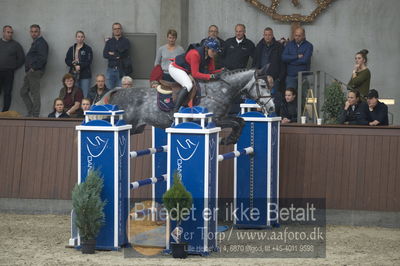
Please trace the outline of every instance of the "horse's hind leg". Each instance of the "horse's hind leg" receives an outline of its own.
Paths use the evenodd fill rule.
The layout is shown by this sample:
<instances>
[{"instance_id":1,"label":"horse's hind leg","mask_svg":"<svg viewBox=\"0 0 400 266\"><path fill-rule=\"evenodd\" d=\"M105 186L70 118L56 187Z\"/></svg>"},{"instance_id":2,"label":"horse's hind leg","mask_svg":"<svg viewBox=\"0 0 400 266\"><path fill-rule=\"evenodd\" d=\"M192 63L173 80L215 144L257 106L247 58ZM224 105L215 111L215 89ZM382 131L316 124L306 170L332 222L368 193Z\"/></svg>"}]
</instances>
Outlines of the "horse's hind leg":
<instances>
[{"instance_id":1,"label":"horse's hind leg","mask_svg":"<svg viewBox=\"0 0 400 266\"><path fill-rule=\"evenodd\" d=\"M230 134L226 137L222 139L221 138L220 144L226 145L235 144L238 140L241 134L243 127L245 123L243 119L239 117L231 116L216 121L216 125L221 127L222 128L232 128L232 130Z\"/></svg>"}]
</instances>

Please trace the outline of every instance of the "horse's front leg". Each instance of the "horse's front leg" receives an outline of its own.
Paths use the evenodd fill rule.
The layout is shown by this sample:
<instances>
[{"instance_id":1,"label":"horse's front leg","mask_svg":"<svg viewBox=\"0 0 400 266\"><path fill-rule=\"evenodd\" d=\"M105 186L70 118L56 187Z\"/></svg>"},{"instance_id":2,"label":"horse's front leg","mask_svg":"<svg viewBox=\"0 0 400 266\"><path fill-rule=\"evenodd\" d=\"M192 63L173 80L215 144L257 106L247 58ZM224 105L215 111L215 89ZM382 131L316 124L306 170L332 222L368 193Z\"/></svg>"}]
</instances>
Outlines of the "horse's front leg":
<instances>
[{"instance_id":1,"label":"horse's front leg","mask_svg":"<svg viewBox=\"0 0 400 266\"><path fill-rule=\"evenodd\" d=\"M232 130L230 134L226 137L222 139L221 138L220 144L226 145L235 144L238 140L241 134L243 128L245 124L244 120L240 117L233 116L229 116L216 120L216 125L222 128L231 128Z\"/></svg>"}]
</instances>

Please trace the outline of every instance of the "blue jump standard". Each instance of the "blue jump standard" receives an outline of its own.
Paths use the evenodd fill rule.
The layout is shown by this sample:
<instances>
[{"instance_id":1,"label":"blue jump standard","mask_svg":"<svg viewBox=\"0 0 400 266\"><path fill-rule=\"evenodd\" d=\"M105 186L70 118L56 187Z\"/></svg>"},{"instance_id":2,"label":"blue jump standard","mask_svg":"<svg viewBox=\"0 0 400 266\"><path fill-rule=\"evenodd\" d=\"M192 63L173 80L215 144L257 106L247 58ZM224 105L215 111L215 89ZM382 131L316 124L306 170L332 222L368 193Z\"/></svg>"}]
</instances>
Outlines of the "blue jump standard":
<instances>
[{"instance_id":1,"label":"blue jump standard","mask_svg":"<svg viewBox=\"0 0 400 266\"><path fill-rule=\"evenodd\" d=\"M129 136L130 125L126 125L122 118L123 112L115 106L105 105L95 106L93 110L84 112L88 115L98 114L110 116L109 122L105 120L89 120L87 115L82 125L77 126L78 136L78 182L84 182L89 170L99 169L104 177L104 187L101 198L108 200L105 208L106 222L97 239L96 249L107 249L114 250L128 244L127 235L128 220L130 207L129 202L130 189L135 189L145 185L153 184L153 200L161 200L161 195L172 185L174 172L179 171L182 176L182 181L188 191L192 194L194 207L192 220L182 222L183 233L182 240L189 243L189 254L207 255L211 252L218 250L216 236L218 225L216 208L218 204L218 161L234 158L235 162L234 179L234 207L241 205L250 208L258 208L262 218L255 222L242 219L234 219L235 226L249 228L263 228L276 225L278 221L271 218L271 204L278 205L279 167L279 132L280 118L269 118L258 112L242 112L241 117L245 120L246 124L234 151L223 155L218 155L219 148L218 143L220 128L215 126L212 120L212 114L200 107L182 109L175 116L175 125L164 132L153 129L153 148L129 153ZM153 155L153 177L135 182L129 183L130 158L144 155ZM175 222L167 220L166 252L170 252L171 233L175 226ZM69 244L77 247L80 243L79 235L72 235ZM204 212L207 210L211 210L205 219Z\"/></svg>"}]
</instances>

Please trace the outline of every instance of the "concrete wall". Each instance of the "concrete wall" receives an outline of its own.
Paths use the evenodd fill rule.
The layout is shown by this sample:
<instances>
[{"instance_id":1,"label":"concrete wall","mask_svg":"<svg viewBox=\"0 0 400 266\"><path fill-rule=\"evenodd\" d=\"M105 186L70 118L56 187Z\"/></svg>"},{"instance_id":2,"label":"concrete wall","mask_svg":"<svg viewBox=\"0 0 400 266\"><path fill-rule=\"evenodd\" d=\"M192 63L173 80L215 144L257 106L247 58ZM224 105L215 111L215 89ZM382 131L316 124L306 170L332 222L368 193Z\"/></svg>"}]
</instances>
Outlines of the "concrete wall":
<instances>
[{"instance_id":1,"label":"concrete wall","mask_svg":"<svg viewBox=\"0 0 400 266\"><path fill-rule=\"evenodd\" d=\"M395 98L397 105L389 107L389 111L395 114L395 124L400 124L400 90L398 86L398 78L400 74L400 42L397 31L400 27L400 17L398 13L400 9L400 1L396 0L337 0L310 25L305 25L306 37L314 46L314 52L312 60L312 70L324 70L345 83L349 81L354 63L354 54L364 48L369 49L369 62L368 66L372 72L371 87L379 90L381 98ZM275 21L243 0L205 0L201 1L189 0L189 42L197 42L207 35L207 29L210 24L217 24L220 29L220 37L224 39L234 36L234 25L241 22L247 26L247 37L257 43L262 37L263 29L268 26L273 27L276 37L290 36L290 24L285 24ZM282 0L279 8L282 14L300 13L291 5L289 0ZM312 10L314 1L308 0L299 1L306 10ZM259 1L265 3L270 3L270 1Z\"/></svg>"},{"instance_id":2,"label":"concrete wall","mask_svg":"<svg viewBox=\"0 0 400 266\"><path fill-rule=\"evenodd\" d=\"M0 0L0 25L10 24L14 27L15 37L27 52L31 42L28 25L35 23L41 25L43 34L50 46L49 62L42 84L42 116L50 113L52 101L58 94L61 84L60 78L67 70L64 59L67 50L74 42L75 30L82 29L87 34L87 42L94 49L95 57L93 64L93 73L105 72L106 62L102 57L102 50L104 46L104 37L111 35L111 23L118 21L122 23L126 32L158 33L158 46L164 43L166 28L175 27L178 31L179 39L184 43L197 42L206 36L208 25L213 24L220 26L220 34L223 39L234 36L234 24L243 23L247 26L247 36L256 43L261 39L263 30L267 25L273 28L277 37L290 35L290 25L276 22L243 0L142 0L57 0ZM400 43L397 32L400 27L400 17L397 13L400 8L400 0L336 0L312 25L305 25L307 39L314 44L314 53L312 63L312 70L323 70L345 82L349 80L353 64L354 53L366 47L369 51L369 67L372 73L371 87L379 89L382 98L395 98L398 104L388 108L395 116L395 124L400 124L400 91L397 87L397 80L400 75ZM19 93L24 74L21 68L17 73L15 80L12 108L25 114L26 110ZM283 13L289 14L297 12L289 0L282 0L280 7ZM300 1L306 10L312 10L314 1ZM145 80L136 83L146 84ZM271 1L261 1L267 3Z\"/></svg>"},{"instance_id":3,"label":"concrete wall","mask_svg":"<svg viewBox=\"0 0 400 266\"><path fill-rule=\"evenodd\" d=\"M45 75L42 80L42 87L41 91L42 101L41 116L46 116L51 110L54 97L58 97L59 91L62 86L61 78L68 70L64 61L67 50L75 41L75 32L82 29L86 35L86 43L92 47L94 54L92 69L92 74L105 73L106 61L102 56L105 37L110 36L112 32L111 27L113 22L120 22L123 26L125 32L134 33L154 33L159 34L160 24L160 0L148 0L144 1L138 0L72 0L60 1L46 0L0 0L0 25L12 25L14 29L14 39L20 42L26 54L32 41L29 34L29 26L35 23L41 26L43 36L49 44L49 58ZM26 114L26 108L19 94L19 90L22 85L24 76L24 69L20 68L16 73L13 92L13 99L11 109ZM3 96L1 95L0 106L3 106ZM94 85L94 76L92 82Z\"/></svg>"}]
</instances>

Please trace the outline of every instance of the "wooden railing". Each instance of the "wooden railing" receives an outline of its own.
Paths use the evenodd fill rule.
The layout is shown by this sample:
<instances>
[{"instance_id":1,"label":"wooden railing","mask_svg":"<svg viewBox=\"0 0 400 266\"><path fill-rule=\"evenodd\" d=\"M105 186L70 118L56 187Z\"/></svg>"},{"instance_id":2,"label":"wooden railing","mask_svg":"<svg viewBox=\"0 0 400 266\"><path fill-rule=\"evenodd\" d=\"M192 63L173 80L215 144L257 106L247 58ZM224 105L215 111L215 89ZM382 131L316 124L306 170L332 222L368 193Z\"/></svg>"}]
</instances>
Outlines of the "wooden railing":
<instances>
[{"instance_id":1,"label":"wooden railing","mask_svg":"<svg viewBox=\"0 0 400 266\"><path fill-rule=\"evenodd\" d=\"M290 198L326 198L327 208L359 210L400 211L400 127L323 126L293 124L281 126L280 167L280 196ZM69 119L65 120L43 119L0 119L0 198L52 199L70 199L72 189L77 179L77 145L75 127L82 121ZM220 162L219 198L233 198L233 160ZM151 157L143 157L132 160L131 168L131 182L151 176ZM151 130L147 127L143 134L131 136L131 150L143 149L151 146ZM135 191L132 197L136 198L151 197L150 186ZM233 150L233 146L220 146L220 154Z\"/></svg>"}]
</instances>

